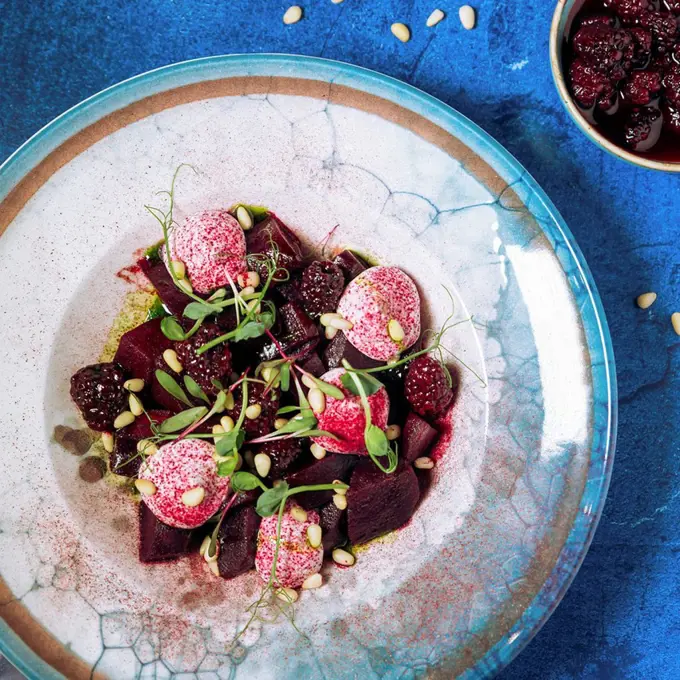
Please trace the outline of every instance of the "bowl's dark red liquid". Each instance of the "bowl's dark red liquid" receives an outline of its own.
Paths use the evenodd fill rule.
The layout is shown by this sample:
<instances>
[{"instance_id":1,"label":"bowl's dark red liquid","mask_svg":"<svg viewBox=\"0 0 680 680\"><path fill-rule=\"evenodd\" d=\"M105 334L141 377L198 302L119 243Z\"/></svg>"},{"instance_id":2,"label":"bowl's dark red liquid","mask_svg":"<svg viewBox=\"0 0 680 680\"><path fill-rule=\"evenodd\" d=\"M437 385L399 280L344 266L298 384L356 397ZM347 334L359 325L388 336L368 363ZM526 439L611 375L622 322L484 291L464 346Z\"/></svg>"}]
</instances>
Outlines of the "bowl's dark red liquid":
<instances>
[{"instance_id":1,"label":"bowl's dark red liquid","mask_svg":"<svg viewBox=\"0 0 680 680\"><path fill-rule=\"evenodd\" d=\"M614 144L642 158L664 162L680 163L680 135L672 133L664 126L659 140L648 152L637 152L626 145L624 135L624 123L630 112L632 106L619 96L620 105L617 112L613 114L607 114L595 108L593 113L598 131ZM563 73L569 87L569 68L575 56L572 46L573 37L580 27L582 19L591 15L605 14L614 15L612 9L606 7L603 0L586 0L572 23L571 32L563 47L562 57ZM583 111L584 118L589 119ZM662 5L662 9L666 11L666 7Z\"/></svg>"}]
</instances>

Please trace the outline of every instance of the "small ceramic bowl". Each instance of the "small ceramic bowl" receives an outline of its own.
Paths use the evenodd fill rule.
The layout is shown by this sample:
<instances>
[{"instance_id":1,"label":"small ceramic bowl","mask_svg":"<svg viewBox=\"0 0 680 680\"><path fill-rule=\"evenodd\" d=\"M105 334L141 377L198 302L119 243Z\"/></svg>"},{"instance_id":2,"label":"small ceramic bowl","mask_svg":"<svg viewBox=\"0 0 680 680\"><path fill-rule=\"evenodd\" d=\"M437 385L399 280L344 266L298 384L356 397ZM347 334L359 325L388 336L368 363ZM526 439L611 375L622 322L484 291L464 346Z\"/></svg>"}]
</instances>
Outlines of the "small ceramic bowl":
<instances>
[{"instance_id":1,"label":"small ceramic bowl","mask_svg":"<svg viewBox=\"0 0 680 680\"><path fill-rule=\"evenodd\" d=\"M655 160L629 151L613 143L600 133L597 126L590 123L582 114L578 106L573 99L566 82L563 71L562 50L565 43L565 37L569 34L573 20L578 12L584 4L584 0L558 0L554 14L550 34L550 59L553 76L560 98L570 116L576 124L596 145L615 156L638 166L658 170L673 172L680 172L680 163Z\"/></svg>"}]
</instances>

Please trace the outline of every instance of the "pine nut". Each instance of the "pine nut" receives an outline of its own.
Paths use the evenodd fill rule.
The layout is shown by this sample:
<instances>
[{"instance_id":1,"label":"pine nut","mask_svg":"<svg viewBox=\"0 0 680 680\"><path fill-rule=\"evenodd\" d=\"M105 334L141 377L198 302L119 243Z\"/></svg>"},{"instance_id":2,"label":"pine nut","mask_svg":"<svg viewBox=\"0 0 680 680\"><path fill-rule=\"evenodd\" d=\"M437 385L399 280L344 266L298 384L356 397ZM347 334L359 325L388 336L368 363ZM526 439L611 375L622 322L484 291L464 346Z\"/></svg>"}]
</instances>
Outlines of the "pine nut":
<instances>
[{"instance_id":1,"label":"pine nut","mask_svg":"<svg viewBox=\"0 0 680 680\"><path fill-rule=\"evenodd\" d=\"M212 434L214 435L218 435L214 437L215 444L219 440L219 436L225 433L225 431L221 424L217 424L212 426Z\"/></svg>"},{"instance_id":2,"label":"pine nut","mask_svg":"<svg viewBox=\"0 0 680 680\"><path fill-rule=\"evenodd\" d=\"M254 223L252 216L250 212L245 206L239 205L236 209L236 218L239 224L244 231L248 231L252 228ZM284 17L284 24L285 22L285 15Z\"/></svg>"},{"instance_id":3,"label":"pine nut","mask_svg":"<svg viewBox=\"0 0 680 680\"><path fill-rule=\"evenodd\" d=\"M248 310L249 311L255 310L254 311L255 314L259 314L261 311L261 305L259 299L255 298L255 299L249 301L246 306Z\"/></svg>"},{"instance_id":4,"label":"pine nut","mask_svg":"<svg viewBox=\"0 0 680 680\"><path fill-rule=\"evenodd\" d=\"M461 22L465 29L471 30L475 27L476 23L476 15L475 11L471 6L467 5L462 5L459 10L459 17Z\"/></svg>"},{"instance_id":5,"label":"pine nut","mask_svg":"<svg viewBox=\"0 0 680 680\"><path fill-rule=\"evenodd\" d=\"M320 547L322 541L323 533L321 527L317 524L310 524L307 529L307 538L309 543L311 547L316 548Z\"/></svg>"},{"instance_id":6,"label":"pine nut","mask_svg":"<svg viewBox=\"0 0 680 680\"><path fill-rule=\"evenodd\" d=\"M234 409L235 403L235 401L234 396L232 392L228 392L225 399L225 408L226 410L230 410Z\"/></svg>"},{"instance_id":7,"label":"pine nut","mask_svg":"<svg viewBox=\"0 0 680 680\"><path fill-rule=\"evenodd\" d=\"M130 393L128 401L129 403L129 408L135 417L143 415L144 411L142 404L139 398L134 393Z\"/></svg>"},{"instance_id":8,"label":"pine nut","mask_svg":"<svg viewBox=\"0 0 680 680\"><path fill-rule=\"evenodd\" d=\"M348 489L343 488L341 489L337 489L335 490L335 494L339 495L344 496L347 494ZM332 481L333 484L343 484L342 480L337 479Z\"/></svg>"},{"instance_id":9,"label":"pine nut","mask_svg":"<svg viewBox=\"0 0 680 680\"><path fill-rule=\"evenodd\" d=\"M235 423L232 417L228 416L223 416L220 420L220 424L223 429L225 433L231 432L235 427Z\"/></svg>"},{"instance_id":10,"label":"pine nut","mask_svg":"<svg viewBox=\"0 0 680 680\"><path fill-rule=\"evenodd\" d=\"M112 433L108 432L103 432L101 436L102 442L104 448L107 453L112 453L114 449L114 438Z\"/></svg>"},{"instance_id":11,"label":"pine nut","mask_svg":"<svg viewBox=\"0 0 680 680\"><path fill-rule=\"evenodd\" d=\"M113 424L115 430L120 429L129 425L133 423L135 419L134 414L130 411L124 411L117 416Z\"/></svg>"},{"instance_id":12,"label":"pine nut","mask_svg":"<svg viewBox=\"0 0 680 680\"><path fill-rule=\"evenodd\" d=\"M271 467L271 458L265 453L259 453L255 455L253 460L255 468L259 476L263 478L269 474Z\"/></svg>"},{"instance_id":13,"label":"pine nut","mask_svg":"<svg viewBox=\"0 0 680 680\"><path fill-rule=\"evenodd\" d=\"M345 495L336 492L333 496L333 502L338 509L342 511L342 510L346 510L347 506L347 499Z\"/></svg>"},{"instance_id":14,"label":"pine nut","mask_svg":"<svg viewBox=\"0 0 680 680\"><path fill-rule=\"evenodd\" d=\"M289 25L297 23L302 17L303 12L301 6L290 6L286 11L283 17L283 24Z\"/></svg>"},{"instance_id":15,"label":"pine nut","mask_svg":"<svg viewBox=\"0 0 680 680\"><path fill-rule=\"evenodd\" d=\"M129 379L124 382L124 388L130 391L135 393L140 392L144 389L145 385L145 381L143 379L135 378L133 379Z\"/></svg>"},{"instance_id":16,"label":"pine nut","mask_svg":"<svg viewBox=\"0 0 680 680\"><path fill-rule=\"evenodd\" d=\"M188 507L195 507L201 504L205 498L205 489L200 486L188 490L183 493L181 499L183 504Z\"/></svg>"},{"instance_id":17,"label":"pine nut","mask_svg":"<svg viewBox=\"0 0 680 680\"><path fill-rule=\"evenodd\" d=\"M279 430L285 426L288 422L289 421L285 418L277 418L274 422L274 426L275 430Z\"/></svg>"},{"instance_id":18,"label":"pine nut","mask_svg":"<svg viewBox=\"0 0 680 680\"><path fill-rule=\"evenodd\" d=\"M262 408L260 404L252 404L246 408L245 415L247 419L253 420L258 418L261 414Z\"/></svg>"},{"instance_id":19,"label":"pine nut","mask_svg":"<svg viewBox=\"0 0 680 680\"><path fill-rule=\"evenodd\" d=\"M674 330L676 334L680 336L680 312L676 312L671 315L671 323Z\"/></svg>"},{"instance_id":20,"label":"pine nut","mask_svg":"<svg viewBox=\"0 0 680 680\"><path fill-rule=\"evenodd\" d=\"M251 286L245 286L241 291L241 295L250 295L255 293L255 288Z\"/></svg>"},{"instance_id":21,"label":"pine nut","mask_svg":"<svg viewBox=\"0 0 680 680\"><path fill-rule=\"evenodd\" d=\"M317 573L308 577L302 584L301 589L306 590L317 589L323 584L323 580L321 574Z\"/></svg>"},{"instance_id":22,"label":"pine nut","mask_svg":"<svg viewBox=\"0 0 680 680\"><path fill-rule=\"evenodd\" d=\"M310 389L307 396L311 407L315 414L320 414L324 412L326 407L326 402L324 393L318 388L314 387L315 388Z\"/></svg>"},{"instance_id":23,"label":"pine nut","mask_svg":"<svg viewBox=\"0 0 680 680\"><path fill-rule=\"evenodd\" d=\"M395 440L399 438L401 434L401 427L395 424L393 425L389 425L386 430L386 436L389 441Z\"/></svg>"},{"instance_id":24,"label":"pine nut","mask_svg":"<svg viewBox=\"0 0 680 680\"><path fill-rule=\"evenodd\" d=\"M342 0L332 0L330 1L334 4L340 4L344 1Z\"/></svg>"},{"instance_id":25,"label":"pine nut","mask_svg":"<svg viewBox=\"0 0 680 680\"><path fill-rule=\"evenodd\" d=\"M330 325L333 319L341 319L342 317L339 313L325 313L321 315L320 320L321 325L325 326L325 327Z\"/></svg>"},{"instance_id":26,"label":"pine nut","mask_svg":"<svg viewBox=\"0 0 680 680\"><path fill-rule=\"evenodd\" d=\"M181 373L183 371L183 367L181 363L178 358L177 353L172 349L166 349L162 355L165 362L171 370L177 373Z\"/></svg>"},{"instance_id":27,"label":"pine nut","mask_svg":"<svg viewBox=\"0 0 680 680\"><path fill-rule=\"evenodd\" d=\"M285 602L291 603L296 602L299 596L297 591L291 588L279 588L276 592L276 597L281 600Z\"/></svg>"},{"instance_id":28,"label":"pine nut","mask_svg":"<svg viewBox=\"0 0 680 680\"><path fill-rule=\"evenodd\" d=\"M398 343L404 342L405 334L403 328L397 319L391 319L388 323L388 333L392 340Z\"/></svg>"},{"instance_id":29,"label":"pine nut","mask_svg":"<svg viewBox=\"0 0 680 680\"><path fill-rule=\"evenodd\" d=\"M405 43L409 41L411 36L409 28L405 24L401 23L393 23L391 26L391 31L396 38L402 42Z\"/></svg>"},{"instance_id":30,"label":"pine nut","mask_svg":"<svg viewBox=\"0 0 680 680\"><path fill-rule=\"evenodd\" d=\"M212 536L208 535L206 536L205 536L201 544L199 551L200 556L203 558L211 542L211 537Z\"/></svg>"},{"instance_id":31,"label":"pine nut","mask_svg":"<svg viewBox=\"0 0 680 680\"><path fill-rule=\"evenodd\" d=\"M255 271L248 271L244 274L239 274L237 280L240 286L244 289L248 287L257 288L260 284L261 280L259 274Z\"/></svg>"},{"instance_id":32,"label":"pine nut","mask_svg":"<svg viewBox=\"0 0 680 680\"><path fill-rule=\"evenodd\" d=\"M153 442L148 439L143 439L138 442L136 447L138 452L143 455L148 456L155 455L158 451L158 446Z\"/></svg>"},{"instance_id":33,"label":"pine nut","mask_svg":"<svg viewBox=\"0 0 680 680\"><path fill-rule=\"evenodd\" d=\"M433 460L429 457L418 457L414 462L414 466L418 469L422 469L426 470L433 469L435 465Z\"/></svg>"},{"instance_id":34,"label":"pine nut","mask_svg":"<svg viewBox=\"0 0 680 680\"><path fill-rule=\"evenodd\" d=\"M310 389L316 388L316 384L313 379L311 375L305 373L302 377L301 381L304 385Z\"/></svg>"},{"instance_id":35,"label":"pine nut","mask_svg":"<svg viewBox=\"0 0 680 680\"><path fill-rule=\"evenodd\" d=\"M217 562L219 549L218 545L216 542L214 552L211 556L209 548L210 541L203 556L205 560L208 564L215 562ZM212 537L208 537L209 539Z\"/></svg>"},{"instance_id":36,"label":"pine nut","mask_svg":"<svg viewBox=\"0 0 680 680\"><path fill-rule=\"evenodd\" d=\"M427 20L426 25L428 27L433 27L443 20L445 17L445 13L440 9L435 9L430 15Z\"/></svg>"},{"instance_id":37,"label":"pine nut","mask_svg":"<svg viewBox=\"0 0 680 680\"><path fill-rule=\"evenodd\" d=\"M185 265L182 261L178 260L173 260L171 263L172 270L176 278L181 280L185 278L186 274L186 269Z\"/></svg>"},{"instance_id":38,"label":"pine nut","mask_svg":"<svg viewBox=\"0 0 680 680\"><path fill-rule=\"evenodd\" d=\"M353 566L356 561L355 557L349 552L340 548L337 548L332 551L332 557L333 561L342 566Z\"/></svg>"},{"instance_id":39,"label":"pine nut","mask_svg":"<svg viewBox=\"0 0 680 680\"><path fill-rule=\"evenodd\" d=\"M316 443L312 443L310 447L311 452L315 459L319 460L323 459L326 455L326 450Z\"/></svg>"},{"instance_id":40,"label":"pine nut","mask_svg":"<svg viewBox=\"0 0 680 680\"><path fill-rule=\"evenodd\" d=\"M638 296L636 300L638 307L642 309L646 309L650 307L655 302L657 298L657 294L653 292L647 292L649 293L644 293Z\"/></svg>"},{"instance_id":41,"label":"pine nut","mask_svg":"<svg viewBox=\"0 0 680 680\"><path fill-rule=\"evenodd\" d=\"M188 294L193 293L193 288L189 280L185 278L177 280L177 286L183 291Z\"/></svg>"},{"instance_id":42,"label":"pine nut","mask_svg":"<svg viewBox=\"0 0 680 680\"><path fill-rule=\"evenodd\" d=\"M307 522L307 512L302 508L298 506L294 506L290 511L290 516L297 521L302 522Z\"/></svg>"},{"instance_id":43,"label":"pine nut","mask_svg":"<svg viewBox=\"0 0 680 680\"><path fill-rule=\"evenodd\" d=\"M136 479L134 483L137 490L143 495L148 497L154 495L157 490L155 484L149 480L145 479Z\"/></svg>"},{"instance_id":44,"label":"pine nut","mask_svg":"<svg viewBox=\"0 0 680 680\"><path fill-rule=\"evenodd\" d=\"M330 326L326 327L324 332L326 339L330 340L334 339L338 332L339 332L338 329Z\"/></svg>"},{"instance_id":45,"label":"pine nut","mask_svg":"<svg viewBox=\"0 0 680 680\"><path fill-rule=\"evenodd\" d=\"M351 330L353 327L353 323L346 319L342 318L337 318L331 320L330 326L338 330Z\"/></svg>"},{"instance_id":46,"label":"pine nut","mask_svg":"<svg viewBox=\"0 0 680 680\"><path fill-rule=\"evenodd\" d=\"M219 577L220 573L218 563L215 559L215 561L209 562L208 565L210 570L215 576Z\"/></svg>"}]
</instances>

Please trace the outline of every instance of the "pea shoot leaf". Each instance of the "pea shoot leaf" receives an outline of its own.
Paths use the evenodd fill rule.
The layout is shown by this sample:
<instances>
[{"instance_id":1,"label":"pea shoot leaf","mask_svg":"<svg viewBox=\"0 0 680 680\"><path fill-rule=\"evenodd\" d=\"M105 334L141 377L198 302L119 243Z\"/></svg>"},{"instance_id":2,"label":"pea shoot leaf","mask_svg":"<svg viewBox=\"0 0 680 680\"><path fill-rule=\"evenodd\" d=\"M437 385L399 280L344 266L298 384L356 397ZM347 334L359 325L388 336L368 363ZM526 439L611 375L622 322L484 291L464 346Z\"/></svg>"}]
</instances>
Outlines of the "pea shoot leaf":
<instances>
[{"instance_id":1,"label":"pea shoot leaf","mask_svg":"<svg viewBox=\"0 0 680 680\"><path fill-rule=\"evenodd\" d=\"M256 508L257 513L264 518L272 515L279 510L282 501L284 501L288 494L289 488L288 484L284 481L277 486L266 491L262 495L258 497Z\"/></svg>"},{"instance_id":2,"label":"pea shoot leaf","mask_svg":"<svg viewBox=\"0 0 680 680\"><path fill-rule=\"evenodd\" d=\"M238 471L231 477L231 483L232 489L236 492L241 492L248 491L260 488L264 491L268 490L258 477L251 473Z\"/></svg>"},{"instance_id":3,"label":"pea shoot leaf","mask_svg":"<svg viewBox=\"0 0 680 680\"><path fill-rule=\"evenodd\" d=\"M172 376L163 370L157 369L155 373L156 378L163 389L176 399L188 406L192 406L192 402L191 402L182 388Z\"/></svg>"},{"instance_id":4,"label":"pea shoot leaf","mask_svg":"<svg viewBox=\"0 0 680 680\"><path fill-rule=\"evenodd\" d=\"M206 394L196 381L188 375L184 375L184 383L187 390L192 396L205 402L210 404L210 400Z\"/></svg>"},{"instance_id":5,"label":"pea shoot leaf","mask_svg":"<svg viewBox=\"0 0 680 680\"><path fill-rule=\"evenodd\" d=\"M159 432L166 434L176 432L184 429L188 427L204 416L208 413L207 407L201 406L188 409L180 412L162 422L158 427Z\"/></svg>"},{"instance_id":6,"label":"pea shoot leaf","mask_svg":"<svg viewBox=\"0 0 680 680\"><path fill-rule=\"evenodd\" d=\"M216 450L218 455L222 456L227 455L235 449L238 450L242 446L245 439L245 431L239 428L218 436L216 440Z\"/></svg>"},{"instance_id":7,"label":"pea shoot leaf","mask_svg":"<svg viewBox=\"0 0 680 680\"><path fill-rule=\"evenodd\" d=\"M367 397L376 393L383 385L380 381L367 374L356 371L346 371L341 377L340 379L344 387L353 394L357 396L361 396L361 393L353 378L353 376L358 379Z\"/></svg>"},{"instance_id":8,"label":"pea shoot leaf","mask_svg":"<svg viewBox=\"0 0 680 680\"><path fill-rule=\"evenodd\" d=\"M169 316L162 319L160 327L163 334L169 339L175 341L182 341L186 338L185 333L182 327L174 316Z\"/></svg>"}]
</instances>

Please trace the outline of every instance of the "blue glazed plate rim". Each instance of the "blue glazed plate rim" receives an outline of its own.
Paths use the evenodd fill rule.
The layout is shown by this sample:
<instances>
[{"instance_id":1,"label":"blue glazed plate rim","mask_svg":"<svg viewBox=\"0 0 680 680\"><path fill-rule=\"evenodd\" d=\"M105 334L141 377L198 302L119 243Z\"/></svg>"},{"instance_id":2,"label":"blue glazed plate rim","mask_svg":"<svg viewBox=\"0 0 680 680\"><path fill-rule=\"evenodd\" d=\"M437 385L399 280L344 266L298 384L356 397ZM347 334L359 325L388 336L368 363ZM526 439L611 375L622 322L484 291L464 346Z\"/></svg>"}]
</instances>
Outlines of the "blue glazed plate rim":
<instances>
[{"instance_id":1,"label":"blue glazed plate rim","mask_svg":"<svg viewBox=\"0 0 680 680\"><path fill-rule=\"evenodd\" d=\"M598 340L605 380L593 380L593 402L606 404L606 437L601 446L600 468L594 469L592 455L587 479L572 528L552 570L530 604L510 630L471 667L462 674L466 679L490 677L506 667L537 633L558 605L582 564L602 513L611 476L616 438L617 416L617 389L613 348L602 304L589 268L572 234L555 207L536 181L506 149L474 123L451 107L413 86L366 68L327 59L297 55L264 54L214 56L180 62L149 71L120 82L84 100L54 119L30 138L0 165L0 202L4 199L14 186L47 155L72 135L109 113L158 91L169 89L167 81L176 76L194 75L197 82L214 79L208 75L213 71L220 77L255 74L257 68L280 67L280 75L334 81L340 77L348 79L355 88L392 100L433 122L460 139L505 178L524 183L557 230L557 245L564 246L576 267L592 307L591 327L582 319L590 341ZM0 652L31 680L64 678L33 652L5 622L0 619Z\"/></svg>"}]
</instances>

